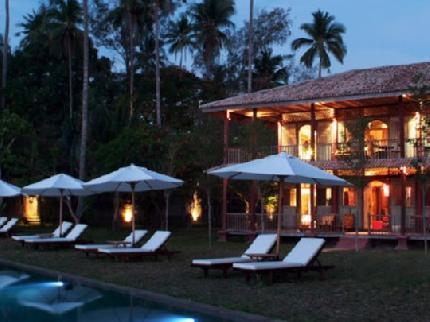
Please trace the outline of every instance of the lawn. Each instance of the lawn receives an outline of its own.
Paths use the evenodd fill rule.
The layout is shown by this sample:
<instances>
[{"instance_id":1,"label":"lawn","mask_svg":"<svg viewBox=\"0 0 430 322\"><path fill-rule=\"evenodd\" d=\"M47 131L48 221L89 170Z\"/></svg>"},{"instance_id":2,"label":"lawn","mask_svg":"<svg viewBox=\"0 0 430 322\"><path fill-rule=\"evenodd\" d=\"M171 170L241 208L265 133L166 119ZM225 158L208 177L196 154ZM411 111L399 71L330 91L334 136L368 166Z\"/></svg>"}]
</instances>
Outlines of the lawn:
<instances>
[{"instance_id":1,"label":"lawn","mask_svg":"<svg viewBox=\"0 0 430 322\"><path fill-rule=\"evenodd\" d=\"M312 273L305 275L301 281L285 281L268 287L264 282L255 280L247 284L241 274L231 273L228 279L222 279L220 272L214 272L209 279L204 279L201 271L190 267L191 258L227 256L240 254L245 247L244 240L225 242L213 242L212 248L209 249L204 229L194 228L190 230L175 231L169 243L170 248L182 252L169 262L164 259L157 261L145 260L141 262L119 263L106 259L87 258L81 253L72 250L56 251L38 251L25 249L17 243L7 239L0 240L0 257L23 263L39 266L127 286L144 289L205 303L291 321L314 321L319 320L342 321L379 321L383 320L398 321L425 321L430 319L430 255L426 258L421 250L403 252L391 250L370 250L357 253L327 253L320 255L324 264L333 264L337 267L329 273L326 280L320 281L317 275ZM88 239L98 240L123 238L125 232L111 232L100 229L91 229L85 234ZM291 245L283 244L283 254ZM41 231L33 228L31 232Z\"/></svg>"}]
</instances>

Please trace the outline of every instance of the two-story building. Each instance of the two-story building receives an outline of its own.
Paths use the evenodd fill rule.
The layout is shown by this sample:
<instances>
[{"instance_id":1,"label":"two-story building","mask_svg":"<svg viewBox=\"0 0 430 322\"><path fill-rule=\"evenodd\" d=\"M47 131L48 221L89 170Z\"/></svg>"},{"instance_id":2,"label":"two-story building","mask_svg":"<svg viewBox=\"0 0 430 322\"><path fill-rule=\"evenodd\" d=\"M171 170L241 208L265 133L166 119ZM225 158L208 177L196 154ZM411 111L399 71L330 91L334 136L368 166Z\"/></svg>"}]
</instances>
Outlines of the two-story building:
<instances>
[{"instance_id":1,"label":"two-story building","mask_svg":"<svg viewBox=\"0 0 430 322\"><path fill-rule=\"evenodd\" d=\"M282 206L282 224L284 236L310 233L320 235L333 234L339 236L355 230L366 236L406 236L414 238L423 232L423 214L430 216L430 199L423 200L422 184L416 174L418 168L429 165L430 140L423 135L422 123L423 113L411 89L418 74L422 76L421 83L430 84L430 62L409 65L389 66L377 68L356 70L304 82L232 97L202 105L201 110L224 118L224 140L225 148L224 165L247 161L251 155L239 146L234 146L228 132L234 122L251 122L256 119L261 120L272 130L278 144L273 147L261 147L262 153L285 151L355 183L355 187L342 188L328 187L316 187L305 184L286 186ZM242 212L232 211L230 201L232 194L228 181L224 179L223 192L223 233L245 233L274 229L275 213L255 211L255 207Z\"/></svg>"}]
</instances>

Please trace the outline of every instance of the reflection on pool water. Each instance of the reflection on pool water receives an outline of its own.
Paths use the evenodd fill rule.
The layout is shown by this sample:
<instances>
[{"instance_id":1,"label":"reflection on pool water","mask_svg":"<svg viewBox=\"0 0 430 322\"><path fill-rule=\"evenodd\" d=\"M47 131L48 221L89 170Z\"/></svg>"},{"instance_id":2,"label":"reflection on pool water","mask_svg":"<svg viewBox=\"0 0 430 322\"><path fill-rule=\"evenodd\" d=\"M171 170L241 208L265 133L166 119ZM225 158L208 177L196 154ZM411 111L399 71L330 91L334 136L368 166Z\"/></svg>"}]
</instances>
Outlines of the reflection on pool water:
<instances>
[{"instance_id":1,"label":"reflection on pool water","mask_svg":"<svg viewBox=\"0 0 430 322\"><path fill-rule=\"evenodd\" d=\"M172 322L218 321L221 319L168 306L136 297L115 292L98 289L61 280L56 281L42 276L14 270L0 268L0 322L112 322L153 322L161 321Z\"/></svg>"}]
</instances>

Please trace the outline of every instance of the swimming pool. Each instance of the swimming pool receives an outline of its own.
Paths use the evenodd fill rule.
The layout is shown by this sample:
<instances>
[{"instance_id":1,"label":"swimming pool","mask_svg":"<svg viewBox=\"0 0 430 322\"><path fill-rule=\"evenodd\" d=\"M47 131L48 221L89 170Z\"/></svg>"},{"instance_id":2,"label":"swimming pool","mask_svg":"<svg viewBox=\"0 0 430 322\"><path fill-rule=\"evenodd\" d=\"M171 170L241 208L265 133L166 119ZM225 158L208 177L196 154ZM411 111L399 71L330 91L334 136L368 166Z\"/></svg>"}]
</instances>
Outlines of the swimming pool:
<instances>
[{"instance_id":1,"label":"swimming pool","mask_svg":"<svg viewBox=\"0 0 430 322\"><path fill-rule=\"evenodd\" d=\"M7 322L120 322L154 322L163 321L174 322L221 321L219 317L202 314L148 300L137 296L94 287L74 282L67 281L60 278L56 279L8 267L0 266L0 322Z\"/></svg>"}]
</instances>

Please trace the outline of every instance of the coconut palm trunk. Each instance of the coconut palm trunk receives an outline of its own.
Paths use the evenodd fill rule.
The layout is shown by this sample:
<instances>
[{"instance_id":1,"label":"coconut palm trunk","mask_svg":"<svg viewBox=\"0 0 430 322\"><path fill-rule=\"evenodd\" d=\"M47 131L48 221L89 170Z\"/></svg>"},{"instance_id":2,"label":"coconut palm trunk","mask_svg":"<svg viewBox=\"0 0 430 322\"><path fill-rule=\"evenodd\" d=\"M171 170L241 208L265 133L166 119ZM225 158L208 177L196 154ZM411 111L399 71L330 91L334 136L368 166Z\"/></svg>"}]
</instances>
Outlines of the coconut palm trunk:
<instances>
[{"instance_id":1,"label":"coconut palm trunk","mask_svg":"<svg viewBox=\"0 0 430 322\"><path fill-rule=\"evenodd\" d=\"M70 36L68 35L66 39L67 52L68 64L68 75L69 95L69 118L72 119L73 115L73 78L72 57L72 53Z\"/></svg>"},{"instance_id":2,"label":"coconut palm trunk","mask_svg":"<svg viewBox=\"0 0 430 322\"><path fill-rule=\"evenodd\" d=\"M254 0L250 0L250 10L249 29L249 33L248 38L249 36L248 55L248 92L251 93L252 91L252 87L253 61L253 57L254 37L254 32L253 23L254 17L253 19L254 11Z\"/></svg>"},{"instance_id":3,"label":"coconut palm trunk","mask_svg":"<svg viewBox=\"0 0 430 322\"><path fill-rule=\"evenodd\" d=\"M3 42L3 46L2 75L2 87L1 104L1 108L3 109L5 108L6 100L6 93L5 95L7 79L8 59L8 50L9 46L8 39L9 35L10 19L9 0L5 0L5 13L6 17L5 24L5 29Z\"/></svg>"},{"instance_id":4,"label":"coconut palm trunk","mask_svg":"<svg viewBox=\"0 0 430 322\"><path fill-rule=\"evenodd\" d=\"M135 50L134 46L135 30L135 25L133 16L130 11L130 8L128 13L129 35L129 122L131 122L134 114L134 58Z\"/></svg>"},{"instance_id":5,"label":"coconut palm trunk","mask_svg":"<svg viewBox=\"0 0 430 322\"><path fill-rule=\"evenodd\" d=\"M161 104L160 81L160 15L159 17L160 8L158 3L156 0L155 7L155 48L156 64L155 68L156 68L155 74L156 78L156 122L158 127L161 127Z\"/></svg>"},{"instance_id":6,"label":"coconut palm trunk","mask_svg":"<svg viewBox=\"0 0 430 322\"><path fill-rule=\"evenodd\" d=\"M81 140L80 152L79 165L79 177L81 180L85 179L86 171L86 153L87 139L88 117L88 105L89 83L89 51L88 10L88 0L83 0L83 17L84 15L83 24L84 28L83 37L83 76L82 99Z\"/></svg>"}]
</instances>

